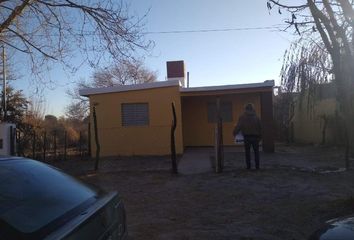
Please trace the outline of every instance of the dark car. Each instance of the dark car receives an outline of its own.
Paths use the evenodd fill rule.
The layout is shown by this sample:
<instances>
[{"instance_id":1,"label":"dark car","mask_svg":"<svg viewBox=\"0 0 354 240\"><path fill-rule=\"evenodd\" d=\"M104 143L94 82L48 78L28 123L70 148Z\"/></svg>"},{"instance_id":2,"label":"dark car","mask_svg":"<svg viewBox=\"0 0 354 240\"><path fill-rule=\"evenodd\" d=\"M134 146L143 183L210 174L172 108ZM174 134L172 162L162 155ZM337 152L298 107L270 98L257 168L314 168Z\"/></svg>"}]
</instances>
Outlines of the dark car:
<instances>
[{"instance_id":1,"label":"dark car","mask_svg":"<svg viewBox=\"0 0 354 240\"><path fill-rule=\"evenodd\" d=\"M0 240L17 239L101 239L118 240L125 239L127 235L125 211L123 203L119 196L116 192L111 193L107 193L82 183L59 170L46 164L31 159L10 157L0 157Z\"/></svg>"},{"instance_id":2,"label":"dark car","mask_svg":"<svg viewBox=\"0 0 354 240\"><path fill-rule=\"evenodd\" d=\"M354 238L354 216L346 216L348 217L337 218L329 221L321 228L311 235L311 237L307 240L353 240Z\"/></svg>"}]
</instances>

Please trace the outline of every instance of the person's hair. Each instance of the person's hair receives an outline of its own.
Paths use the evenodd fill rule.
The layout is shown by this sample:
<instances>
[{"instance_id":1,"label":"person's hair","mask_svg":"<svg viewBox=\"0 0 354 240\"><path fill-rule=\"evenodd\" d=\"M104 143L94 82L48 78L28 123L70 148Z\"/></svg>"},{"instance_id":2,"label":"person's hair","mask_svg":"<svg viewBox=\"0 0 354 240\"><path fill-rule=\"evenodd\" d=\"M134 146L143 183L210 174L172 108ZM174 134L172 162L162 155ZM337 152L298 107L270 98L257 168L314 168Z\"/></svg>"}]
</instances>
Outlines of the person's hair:
<instances>
[{"instance_id":1,"label":"person's hair","mask_svg":"<svg viewBox=\"0 0 354 240\"><path fill-rule=\"evenodd\" d=\"M252 103L249 103L245 105L245 110L248 111L254 111L254 107Z\"/></svg>"}]
</instances>

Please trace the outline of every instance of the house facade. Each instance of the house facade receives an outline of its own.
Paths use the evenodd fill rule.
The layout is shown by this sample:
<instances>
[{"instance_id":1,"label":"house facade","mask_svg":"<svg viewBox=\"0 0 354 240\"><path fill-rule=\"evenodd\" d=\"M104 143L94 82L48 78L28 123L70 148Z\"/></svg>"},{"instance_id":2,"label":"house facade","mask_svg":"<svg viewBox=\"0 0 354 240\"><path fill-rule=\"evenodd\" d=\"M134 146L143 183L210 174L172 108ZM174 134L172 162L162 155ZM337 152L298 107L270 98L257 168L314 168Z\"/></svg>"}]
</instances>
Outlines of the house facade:
<instances>
[{"instance_id":1,"label":"house facade","mask_svg":"<svg viewBox=\"0 0 354 240\"><path fill-rule=\"evenodd\" d=\"M176 153L182 155L186 147L214 146L214 134L216 115L216 100L220 98L220 110L223 121L223 145L233 145L232 130L239 117L243 113L244 105L250 102L254 104L257 114L261 119L263 127L263 150L269 152L274 151L273 100L273 93L274 81L267 81L259 83L203 87L186 87L183 61L167 63L168 77L167 81L125 86L120 86L104 88L92 88L80 90L80 95L88 97L90 102L91 113L94 105L96 110L98 134L102 156L117 156L122 155L126 156L139 155L170 155L171 126L173 121L172 102L176 109L177 125L175 133ZM92 154L95 154L94 134L91 133ZM91 123L93 121L91 114ZM93 125L91 131L93 133Z\"/></svg>"}]
</instances>

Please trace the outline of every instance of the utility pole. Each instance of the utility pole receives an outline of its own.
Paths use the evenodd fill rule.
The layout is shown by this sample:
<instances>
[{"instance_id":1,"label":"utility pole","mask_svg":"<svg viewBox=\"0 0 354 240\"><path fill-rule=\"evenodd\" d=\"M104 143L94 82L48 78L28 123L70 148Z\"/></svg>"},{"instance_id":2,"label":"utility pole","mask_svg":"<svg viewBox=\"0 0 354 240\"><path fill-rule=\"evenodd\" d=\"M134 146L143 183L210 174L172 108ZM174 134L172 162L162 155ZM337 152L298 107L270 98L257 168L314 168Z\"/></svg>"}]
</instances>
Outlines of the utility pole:
<instances>
[{"instance_id":1,"label":"utility pole","mask_svg":"<svg viewBox=\"0 0 354 240\"><path fill-rule=\"evenodd\" d=\"M6 122L7 114L6 107L7 109L6 102L6 59L5 50L5 46L2 46L2 50L3 68L3 91L2 102L3 114L3 118L4 122Z\"/></svg>"}]
</instances>

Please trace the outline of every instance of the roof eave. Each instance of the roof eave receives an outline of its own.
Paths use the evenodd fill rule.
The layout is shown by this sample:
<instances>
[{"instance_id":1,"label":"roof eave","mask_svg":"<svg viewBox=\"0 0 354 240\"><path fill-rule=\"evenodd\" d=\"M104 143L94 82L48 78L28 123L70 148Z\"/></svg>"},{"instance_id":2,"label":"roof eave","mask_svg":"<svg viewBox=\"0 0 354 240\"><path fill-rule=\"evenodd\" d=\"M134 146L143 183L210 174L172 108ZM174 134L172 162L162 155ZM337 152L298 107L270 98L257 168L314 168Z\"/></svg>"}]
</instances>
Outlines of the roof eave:
<instances>
[{"instance_id":1,"label":"roof eave","mask_svg":"<svg viewBox=\"0 0 354 240\"><path fill-rule=\"evenodd\" d=\"M149 83L145 83L133 85L126 85L110 87L98 88L89 88L81 89L79 90L79 94L80 96L89 97L90 95L105 94L122 92L131 91L143 90L147 89L160 88L167 87L180 86L180 82L177 80L171 80L169 81L165 81Z\"/></svg>"},{"instance_id":2,"label":"roof eave","mask_svg":"<svg viewBox=\"0 0 354 240\"><path fill-rule=\"evenodd\" d=\"M180 89L181 93L186 93L201 92L216 91L235 90L251 89L268 88L273 88L275 84L274 81L275 80L267 80L261 83L239 84L235 85L213 86L199 87L186 88L182 88Z\"/></svg>"}]
</instances>

